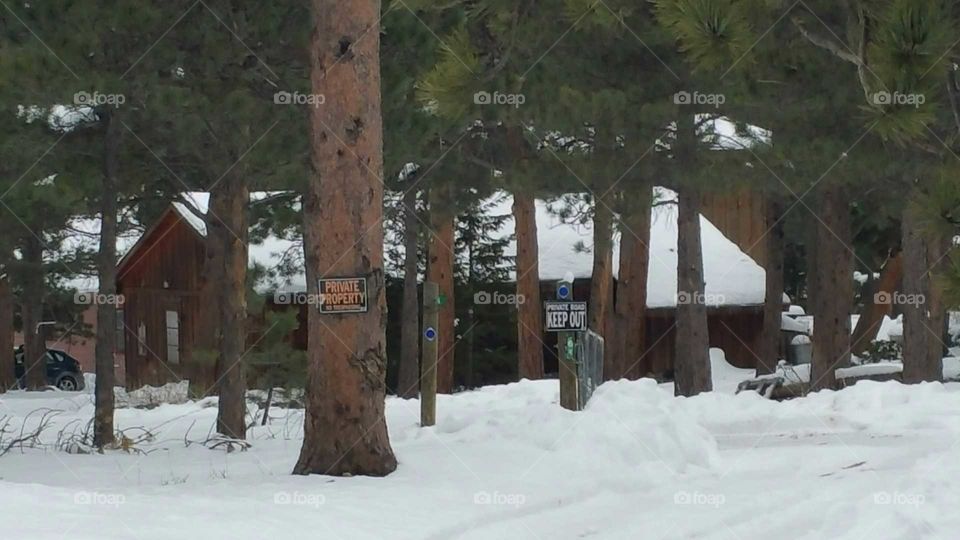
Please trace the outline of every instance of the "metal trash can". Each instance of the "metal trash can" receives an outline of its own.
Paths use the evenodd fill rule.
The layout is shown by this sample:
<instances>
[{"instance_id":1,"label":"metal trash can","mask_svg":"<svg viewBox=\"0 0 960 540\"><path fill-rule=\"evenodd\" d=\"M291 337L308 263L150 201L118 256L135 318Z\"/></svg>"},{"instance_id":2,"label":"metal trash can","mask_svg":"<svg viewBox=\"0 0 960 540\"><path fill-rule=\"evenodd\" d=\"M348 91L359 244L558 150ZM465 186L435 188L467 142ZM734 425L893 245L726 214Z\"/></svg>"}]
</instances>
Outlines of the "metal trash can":
<instances>
[{"instance_id":1,"label":"metal trash can","mask_svg":"<svg viewBox=\"0 0 960 540\"><path fill-rule=\"evenodd\" d=\"M793 365L810 364L812 360L812 342L808 336L804 335L796 335L791 341L788 348L788 362Z\"/></svg>"}]
</instances>

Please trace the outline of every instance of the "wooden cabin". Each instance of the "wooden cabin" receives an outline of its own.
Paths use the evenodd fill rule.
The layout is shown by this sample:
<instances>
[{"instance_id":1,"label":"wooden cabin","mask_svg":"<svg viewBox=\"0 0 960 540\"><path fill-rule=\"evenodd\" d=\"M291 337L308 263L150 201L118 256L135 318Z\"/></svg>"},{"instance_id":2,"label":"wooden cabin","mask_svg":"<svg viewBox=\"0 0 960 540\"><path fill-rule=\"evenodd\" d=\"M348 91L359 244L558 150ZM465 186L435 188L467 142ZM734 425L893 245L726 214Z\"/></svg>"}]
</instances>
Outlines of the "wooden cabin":
<instances>
[{"instance_id":1,"label":"wooden cabin","mask_svg":"<svg viewBox=\"0 0 960 540\"><path fill-rule=\"evenodd\" d=\"M213 381L210 366L201 366L193 353L201 349L214 347L212 327L205 323L203 308L210 305L201 292L203 263L205 255L204 237L187 220L182 213L170 206L121 260L118 266L117 289L125 298L123 321L125 329L124 348L127 388L136 388L146 385L156 386L182 379Z\"/></svg>"}]
</instances>

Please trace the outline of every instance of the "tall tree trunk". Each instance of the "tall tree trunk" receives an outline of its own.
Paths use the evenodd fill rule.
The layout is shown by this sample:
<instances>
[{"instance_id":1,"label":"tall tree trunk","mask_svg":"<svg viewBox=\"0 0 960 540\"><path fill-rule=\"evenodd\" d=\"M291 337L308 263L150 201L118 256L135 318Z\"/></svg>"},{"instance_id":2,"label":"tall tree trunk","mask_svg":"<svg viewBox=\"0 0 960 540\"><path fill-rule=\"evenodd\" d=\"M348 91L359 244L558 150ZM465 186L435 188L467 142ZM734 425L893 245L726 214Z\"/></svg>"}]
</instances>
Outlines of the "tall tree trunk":
<instances>
[{"instance_id":1,"label":"tall tree trunk","mask_svg":"<svg viewBox=\"0 0 960 540\"><path fill-rule=\"evenodd\" d=\"M614 322L616 330L607 340L612 346L611 354L607 354L607 360L616 366L616 371L611 373L612 378L638 379L651 371L653 367L645 361L646 345L646 320L651 210L651 191L648 185L643 190L637 201L630 201L631 211L626 217L621 232L619 278L617 283ZM630 192L629 197L636 196Z\"/></svg>"},{"instance_id":2,"label":"tall tree trunk","mask_svg":"<svg viewBox=\"0 0 960 540\"><path fill-rule=\"evenodd\" d=\"M691 188L680 189L678 204L678 226L677 267L678 279L674 368L675 392L676 396L691 396L712 390L712 377L709 353L709 338L703 267L700 214L700 194Z\"/></svg>"},{"instance_id":3,"label":"tall tree trunk","mask_svg":"<svg viewBox=\"0 0 960 540\"><path fill-rule=\"evenodd\" d=\"M899 249L886 260L881 270L879 280L871 280L869 288L865 287L863 298L864 309L859 318L852 334L852 353L860 355L869 350L879 331L884 317L892 314L892 300L899 290L903 277L903 253Z\"/></svg>"},{"instance_id":4,"label":"tall tree trunk","mask_svg":"<svg viewBox=\"0 0 960 540\"><path fill-rule=\"evenodd\" d=\"M384 414L386 355L385 350L386 310L383 258L383 183L382 119L380 95L379 30L380 0L312 0L316 24L311 48L313 92L326 96L326 105L311 109L311 140L314 175L306 191L304 210L305 253L309 291L318 293L318 278L336 276L366 277L369 311L359 314L321 315L316 309L309 310L307 403L303 445L294 474L364 475L386 476L398 466L390 444Z\"/></svg>"},{"instance_id":5,"label":"tall tree trunk","mask_svg":"<svg viewBox=\"0 0 960 540\"><path fill-rule=\"evenodd\" d=\"M247 309L246 304L246 276L248 260L247 253L249 191L245 179L241 174L225 176L212 190L210 205L211 218L208 222L209 239L217 244L221 251L223 264L217 289L219 312L219 330L216 385L219 396L217 422L217 432L235 439L246 439L246 389L243 359L245 353Z\"/></svg>"},{"instance_id":6,"label":"tall tree trunk","mask_svg":"<svg viewBox=\"0 0 960 540\"><path fill-rule=\"evenodd\" d=\"M953 236L933 233L928 239L928 256L931 260L929 271L931 275L931 282L929 295L925 298L928 308L929 324L931 331L928 335L932 348L929 363L929 374L935 372L935 381L943 381L943 358L949 354L949 315L943 289L937 282L939 273L948 262L947 255L953 247Z\"/></svg>"},{"instance_id":7,"label":"tall tree trunk","mask_svg":"<svg viewBox=\"0 0 960 540\"><path fill-rule=\"evenodd\" d=\"M42 321L44 285L43 260L43 247L39 238L31 234L25 238L23 249L24 274L22 281L21 313L24 339L24 380L27 390L42 390L47 386L46 371L46 344L44 338L44 331L39 326Z\"/></svg>"},{"instance_id":8,"label":"tall tree trunk","mask_svg":"<svg viewBox=\"0 0 960 540\"><path fill-rule=\"evenodd\" d=\"M774 194L766 198L767 259L765 270L765 298L763 310L763 332L756 371L757 375L774 373L780 358L781 330L783 311L785 240L784 235L784 226L782 218L782 205Z\"/></svg>"},{"instance_id":9,"label":"tall tree trunk","mask_svg":"<svg viewBox=\"0 0 960 540\"><path fill-rule=\"evenodd\" d=\"M452 394L454 384L455 336L454 268L455 258L454 250L455 240L455 215L448 209L452 202L445 194L446 188L433 188L431 192L430 217L433 230L429 241L428 256L427 280L438 284L440 297L444 303L440 306L437 343L438 347L437 380L437 393Z\"/></svg>"},{"instance_id":10,"label":"tall tree trunk","mask_svg":"<svg viewBox=\"0 0 960 540\"><path fill-rule=\"evenodd\" d=\"M613 306L613 277L612 258L613 244L612 231L613 219L612 212L606 202L598 198L595 202L594 208L593 231L593 261L588 315L589 319L589 328L605 338L609 337L612 332L608 332ZM603 371L605 380L616 378L617 366L611 361L611 355L605 350Z\"/></svg>"},{"instance_id":11,"label":"tall tree trunk","mask_svg":"<svg viewBox=\"0 0 960 540\"><path fill-rule=\"evenodd\" d=\"M411 189L404 194L404 240L405 244L403 298L401 328L401 356L398 377L398 396L405 398L414 398L419 394L419 345L420 341L419 322L418 277L418 263L419 259L418 246L420 223L416 213L418 197L416 189Z\"/></svg>"},{"instance_id":12,"label":"tall tree trunk","mask_svg":"<svg viewBox=\"0 0 960 540\"><path fill-rule=\"evenodd\" d=\"M473 328L475 323L474 303L469 303L465 313L465 318L462 324L467 330L462 340L463 344L461 349L464 357L464 387L471 390L474 386L474 347L475 345ZM465 298L475 299L474 292L474 285L476 281L474 269L474 261L473 256L475 248L472 239L467 246L467 260L468 274L466 282Z\"/></svg>"},{"instance_id":13,"label":"tall tree trunk","mask_svg":"<svg viewBox=\"0 0 960 540\"><path fill-rule=\"evenodd\" d=\"M940 298L932 282L934 267L943 253L939 235L928 233L922 229L914 211L908 208L904 213L902 224L904 259L903 291L891 297L891 300L903 300L900 306L904 314L903 382L910 383L942 380L942 367L943 347L941 338L945 315Z\"/></svg>"},{"instance_id":14,"label":"tall tree trunk","mask_svg":"<svg viewBox=\"0 0 960 540\"><path fill-rule=\"evenodd\" d=\"M99 301L95 302L97 322L95 352L95 370L96 376L93 445L101 449L114 443L114 388L115 384L114 351L116 347L117 307L116 298L117 264L118 206L117 199L119 167L119 154L123 129L118 119L110 113L105 113L104 157L101 199L100 203L101 223L97 266L99 285Z\"/></svg>"},{"instance_id":15,"label":"tall tree trunk","mask_svg":"<svg viewBox=\"0 0 960 540\"><path fill-rule=\"evenodd\" d=\"M518 303L517 309L518 347L518 378L535 380L543 378L543 343L542 339L543 317L540 295L539 256L539 248L535 198L526 193L514 192L512 209L515 225L515 234L517 247L516 264L516 288Z\"/></svg>"},{"instance_id":16,"label":"tall tree trunk","mask_svg":"<svg viewBox=\"0 0 960 540\"><path fill-rule=\"evenodd\" d=\"M8 274L0 278L0 351L14 351L14 346L14 301ZM0 354L0 393L16 387L14 359L13 353Z\"/></svg>"},{"instance_id":17,"label":"tall tree trunk","mask_svg":"<svg viewBox=\"0 0 960 540\"><path fill-rule=\"evenodd\" d=\"M220 299L225 278L223 273L226 266L224 246L215 229L224 227L214 215L227 214L230 208L218 190L214 190L210 195L207 217L207 233L200 288L201 300L199 307L198 323L200 327L194 347L195 354L189 359L182 359L180 366L167 366L174 370L179 368L179 377L189 379L189 395L199 398L218 393L219 389L217 382L219 377L218 364L210 365L210 359L219 359L221 328Z\"/></svg>"},{"instance_id":18,"label":"tall tree trunk","mask_svg":"<svg viewBox=\"0 0 960 540\"><path fill-rule=\"evenodd\" d=\"M813 356L811 370L811 391L835 388L837 384L835 370L849 365L851 353L851 329L850 314L853 298L853 254L848 247L851 243L851 230L849 206L846 198L840 190L833 186L826 186L822 190L818 211L820 220L815 220L816 236L816 263L810 270L815 276L813 280L816 289L813 304L814 327L813 334Z\"/></svg>"}]
</instances>

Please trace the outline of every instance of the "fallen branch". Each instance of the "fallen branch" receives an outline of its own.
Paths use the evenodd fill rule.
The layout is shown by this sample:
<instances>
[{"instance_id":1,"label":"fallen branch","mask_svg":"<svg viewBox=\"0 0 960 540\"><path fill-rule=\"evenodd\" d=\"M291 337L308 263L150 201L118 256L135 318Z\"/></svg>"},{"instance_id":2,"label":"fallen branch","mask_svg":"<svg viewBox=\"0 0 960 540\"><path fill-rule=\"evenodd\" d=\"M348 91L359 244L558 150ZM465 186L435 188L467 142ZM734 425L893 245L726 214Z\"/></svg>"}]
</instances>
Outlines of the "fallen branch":
<instances>
[{"instance_id":1,"label":"fallen branch","mask_svg":"<svg viewBox=\"0 0 960 540\"><path fill-rule=\"evenodd\" d=\"M14 447L19 447L22 453L25 446L28 448L36 448L41 446L40 437L44 431L48 428L54 417L55 417L63 411L48 409L39 409L28 414L24 419L17 436L6 443L3 442L4 435L11 432L8 428L11 420L8 418L0 429L0 457L11 451ZM42 410L42 414L39 423L36 428L31 431L27 432L26 427L28 421L33 414Z\"/></svg>"}]
</instances>

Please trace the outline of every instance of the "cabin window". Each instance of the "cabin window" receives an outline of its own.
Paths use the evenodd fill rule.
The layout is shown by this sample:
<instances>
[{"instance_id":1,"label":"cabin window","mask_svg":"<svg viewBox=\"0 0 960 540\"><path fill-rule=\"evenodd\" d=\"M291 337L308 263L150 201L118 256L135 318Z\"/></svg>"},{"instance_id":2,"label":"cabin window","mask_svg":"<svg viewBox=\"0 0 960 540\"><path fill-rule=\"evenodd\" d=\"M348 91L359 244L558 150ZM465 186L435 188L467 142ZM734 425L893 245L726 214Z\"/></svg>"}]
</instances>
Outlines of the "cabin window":
<instances>
[{"instance_id":1,"label":"cabin window","mask_svg":"<svg viewBox=\"0 0 960 540\"><path fill-rule=\"evenodd\" d=\"M171 363L178 364L180 360L179 327L179 315L177 311L166 311L166 339L167 361Z\"/></svg>"},{"instance_id":2,"label":"cabin window","mask_svg":"<svg viewBox=\"0 0 960 540\"><path fill-rule=\"evenodd\" d=\"M125 351L124 313L123 309L118 309L116 312L116 321L115 328L116 332L115 343L115 352L122 353Z\"/></svg>"}]
</instances>

